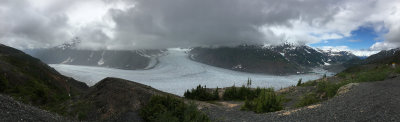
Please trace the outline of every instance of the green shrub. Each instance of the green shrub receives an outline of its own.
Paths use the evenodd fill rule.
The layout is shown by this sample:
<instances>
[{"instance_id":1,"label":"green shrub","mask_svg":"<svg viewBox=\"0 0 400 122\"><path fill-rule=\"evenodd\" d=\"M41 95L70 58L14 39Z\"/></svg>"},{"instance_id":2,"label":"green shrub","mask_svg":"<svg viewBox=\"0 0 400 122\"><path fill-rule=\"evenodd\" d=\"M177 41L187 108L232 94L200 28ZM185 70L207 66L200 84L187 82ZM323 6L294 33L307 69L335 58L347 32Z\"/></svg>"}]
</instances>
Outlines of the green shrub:
<instances>
[{"instance_id":1,"label":"green shrub","mask_svg":"<svg viewBox=\"0 0 400 122\"><path fill-rule=\"evenodd\" d=\"M252 83L252 80L249 78L248 77L247 83L247 87L251 87Z\"/></svg>"},{"instance_id":2,"label":"green shrub","mask_svg":"<svg viewBox=\"0 0 400 122\"><path fill-rule=\"evenodd\" d=\"M312 81L308 81L300 84L299 86L304 86L302 87L309 86L313 86L317 85L317 84L316 80Z\"/></svg>"},{"instance_id":3,"label":"green shrub","mask_svg":"<svg viewBox=\"0 0 400 122\"><path fill-rule=\"evenodd\" d=\"M8 86L8 84L9 84L7 79L0 76L0 92L3 92L7 90Z\"/></svg>"},{"instance_id":4,"label":"green shrub","mask_svg":"<svg viewBox=\"0 0 400 122\"><path fill-rule=\"evenodd\" d=\"M214 91L212 92L214 93L207 92L206 86L202 87L204 86L199 85L196 89L191 89L191 91L187 90L184 94L184 97L190 99L198 100L202 101L217 100L219 99L218 92L218 88Z\"/></svg>"},{"instance_id":5,"label":"green shrub","mask_svg":"<svg viewBox=\"0 0 400 122\"><path fill-rule=\"evenodd\" d=\"M245 87L243 84L242 87L237 87L233 86L225 89L225 91L223 95L223 99L226 100L244 100L248 99L251 100L255 98L259 95L262 90L263 89L259 88L253 89L249 87Z\"/></svg>"},{"instance_id":6,"label":"green shrub","mask_svg":"<svg viewBox=\"0 0 400 122\"><path fill-rule=\"evenodd\" d=\"M320 102L320 100L318 99L316 94L314 93L310 93L308 94L307 94L301 97L301 98L295 106L298 107L302 107L306 106Z\"/></svg>"},{"instance_id":7,"label":"green shrub","mask_svg":"<svg viewBox=\"0 0 400 122\"><path fill-rule=\"evenodd\" d=\"M223 99L226 100L231 100L238 99L240 98L237 98L241 96L238 96L238 92L237 87L233 86L231 87L225 88L225 90L223 94Z\"/></svg>"},{"instance_id":8,"label":"green shrub","mask_svg":"<svg viewBox=\"0 0 400 122\"><path fill-rule=\"evenodd\" d=\"M213 98L216 100L220 99L219 98L219 88L217 87L213 93Z\"/></svg>"},{"instance_id":9,"label":"green shrub","mask_svg":"<svg viewBox=\"0 0 400 122\"><path fill-rule=\"evenodd\" d=\"M323 97L331 98L335 96L337 92L337 91L341 86L343 84L337 84L329 82L322 81L324 82L318 82L317 87L317 92L319 93L323 93L327 94Z\"/></svg>"},{"instance_id":10,"label":"green shrub","mask_svg":"<svg viewBox=\"0 0 400 122\"><path fill-rule=\"evenodd\" d=\"M157 96L152 96L148 104L143 107L140 111L139 115L146 121L155 122L167 121L180 122L192 121L199 122L206 122L210 121L208 117L203 113L197 110L197 106L193 103L188 104L190 105L183 103L185 102L181 99L170 96L159 96L155 95Z\"/></svg>"},{"instance_id":11,"label":"green shrub","mask_svg":"<svg viewBox=\"0 0 400 122\"><path fill-rule=\"evenodd\" d=\"M75 117L77 116L79 120L86 120L88 116L87 114L89 113L91 109L95 108L95 106L88 101L84 100L80 100L75 102L69 107L70 111L70 112L64 114L68 114L70 116Z\"/></svg>"},{"instance_id":12,"label":"green shrub","mask_svg":"<svg viewBox=\"0 0 400 122\"><path fill-rule=\"evenodd\" d=\"M249 110L253 111L257 113L261 113L278 111L283 109L282 102L282 97L276 95L273 89L266 89L262 90L258 97L252 100L246 100L244 105L241 108L241 110Z\"/></svg>"}]
</instances>

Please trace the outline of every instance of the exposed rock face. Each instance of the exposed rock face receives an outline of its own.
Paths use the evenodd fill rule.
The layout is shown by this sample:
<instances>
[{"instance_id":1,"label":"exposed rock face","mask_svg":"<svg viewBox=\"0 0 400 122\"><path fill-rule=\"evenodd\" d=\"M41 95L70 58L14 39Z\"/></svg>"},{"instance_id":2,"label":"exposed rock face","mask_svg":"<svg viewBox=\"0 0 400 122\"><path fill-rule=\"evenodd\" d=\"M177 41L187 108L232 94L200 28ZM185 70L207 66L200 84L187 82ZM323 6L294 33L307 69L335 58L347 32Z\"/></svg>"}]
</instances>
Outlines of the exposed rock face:
<instances>
[{"instance_id":1,"label":"exposed rock face","mask_svg":"<svg viewBox=\"0 0 400 122\"><path fill-rule=\"evenodd\" d=\"M126 80L115 78L105 78L95 85L91 87L89 91L82 100L87 102L91 104L91 108L89 110L88 120L116 120L123 121L121 120L138 121L142 121L141 117L138 117L139 109L147 103L152 95L166 95L168 94L148 86L134 82Z\"/></svg>"},{"instance_id":2,"label":"exposed rock face","mask_svg":"<svg viewBox=\"0 0 400 122\"><path fill-rule=\"evenodd\" d=\"M339 88L337 92L337 95L341 95L346 93L355 87L359 85L359 83L352 83L348 84Z\"/></svg>"}]
</instances>

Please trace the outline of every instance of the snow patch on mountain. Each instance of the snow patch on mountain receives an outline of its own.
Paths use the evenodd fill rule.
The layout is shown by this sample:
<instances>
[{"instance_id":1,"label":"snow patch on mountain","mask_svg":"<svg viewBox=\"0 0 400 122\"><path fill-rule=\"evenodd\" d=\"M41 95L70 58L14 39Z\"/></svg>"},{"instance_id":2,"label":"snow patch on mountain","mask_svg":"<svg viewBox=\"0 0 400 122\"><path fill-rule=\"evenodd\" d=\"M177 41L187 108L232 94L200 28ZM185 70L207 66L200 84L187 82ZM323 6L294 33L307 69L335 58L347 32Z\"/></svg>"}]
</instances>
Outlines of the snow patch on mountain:
<instances>
[{"instance_id":1,"label":"snow patch on mountain","mask_svg":"<svg viewBox=\"0 0 400 122\"><path fill-rule=\"evenodd\" d=\"M280 52L281 55L284 56L285 56L285 53Z\"/></svg>"},{"instance_id":2,"label":"snow patch on mountain","mask_svg":"<svg viewBox=\"0 0 400 122\"><path fill-rule=\"evenodd\" d=\"M359 57L366 57L370 56L379 52L380 51L366 50L358 50L350 49L349 47L345 46L324 46L320 47L317 47L316 50L319 51L330 53L333 53L344 52L342 51L346 52L351 53ZM336 55L338 54L333 54Z\"/></svg>"},{"instance_id":3,"label":"snow patch on mountain","mask_svg":"<svg viewBox=\"0 0 400 122\"><path fill-rule=\"evenodd\" d=\"M60 63L62 64L66 64L74 61L74 59L70 57L69 57L64 61Z\"/></svg>"},{"instance_id":4,"label":"snow patch on mountain","mask_svg":"<svg viewBox=\"0 0 400 122\"><path fill-rule=\"evenodd\" d=\"M307 50L308 49L303 49L309 54L310 54L312 53Z\"/></svg>"},{"instance_id":5,"label":"snow patch on mountain","mask_svg":"<svg viewBox=\"0 0 400 122\"><path fill-rule=\"evenodd\" d=\"M98 62L97 64L99 65L103 65L105 63L104 60L104 55L105 51L103 51L101 58Z\"/></svg>"}]
</instances>

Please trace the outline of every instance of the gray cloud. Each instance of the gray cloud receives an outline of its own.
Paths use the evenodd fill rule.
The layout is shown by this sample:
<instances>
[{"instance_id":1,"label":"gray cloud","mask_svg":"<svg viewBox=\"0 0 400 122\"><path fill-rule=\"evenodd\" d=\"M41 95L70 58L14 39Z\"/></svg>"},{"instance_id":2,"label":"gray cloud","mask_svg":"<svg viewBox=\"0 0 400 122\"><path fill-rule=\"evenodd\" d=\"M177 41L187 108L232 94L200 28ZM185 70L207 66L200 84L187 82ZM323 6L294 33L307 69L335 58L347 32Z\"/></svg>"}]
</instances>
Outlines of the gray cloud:
<instances>
[{"instance_id":1,"label":"gray cloud","mask_svg":"<svg viewBox=\"0 0 400 122\"><path fill-rule=\"evenodd\" d=\"M120 0L87 0L83 1L75 0L70 1L66 0L55 1L51 0L1 0L0 5L0 42L9 45L20 48L36 48L44 46L49 47L60 44L76 36L82 39L81 48L133 49L142 48L159 48L205 46L232 46L240 44L277 44L287 41L300 44L307 44L319 42L328 39L338 39L351 36L350 32L367 23L385 23L382 25L389 29L388 33L383 35L385 42L378 42L370 49L386 49L390 46L398 45L400 26L397 22L400 20L397 6L400 2L388 0L377 1L373 0L364 1L352 0L223 0Z\"/></svg>"},{"instance_id":2,"label":"gray cloud","mask_svg":"<svg viewBox=\"0 0 400 122\"><path fill-rule=\"evenodd\" d=\"M285 39L281 35L277 35L270 31L261 31L259 27L279 25L291 27L293 25L288 21L300 18L311 23L314 19L319 18L319 24L328 22L335 13L336 8L332 7L335 1L321 1L317 0L303 1L294 1L290 0L278 1L254 0L250 1L244 0L185 0L170 0L166 1L158 0L136 0L136 7L132 8L127 11L112 10L111 14L114 20L117 25L116 29L117 35L115 40L121 42L133 42L130 46L155 47L194 46L219 45L223 45L254 44L275 43Z\"/></svg>"},{"instance_id":3,"label":"gray cloud","mask_svg":"<svg viewBox=\"0 0 400 122\"><path fill-rule=\"evenodd\" d=\"M116 40L125 41L133 41L137 45L148 47L181 46L204 45L235 45L243 43L258 43L263 42L262 33L258 31L258 27L263 25L266 20L265 14L262 11L265 3L260 1L250 2L239 0L222 0L218 1L210 0L173 0L169 1L149 0L145 0L141 1L137 1L137 6L125 12L117 11L112 11L113 18L117 25L116 29L118 34Z\"/></svg>"},{"instance_id":4,"label":"gray cloud","mask_svg":"<svg viewBox=\"0 0 400 122\"><path fill-rule=\"evenodd\" d=\"M39 10L35 10L28 2L23 0L19 1L9 0L5 0L0 2L0 28L0 42L10 45L15 46L18 48L41 47L48 46L58 40L64 40L69 38L67 31L69 26L67 23L68 18L62 13L57 13L54 11L49 11L43 12Z\"/></svg>"}]
</instances>

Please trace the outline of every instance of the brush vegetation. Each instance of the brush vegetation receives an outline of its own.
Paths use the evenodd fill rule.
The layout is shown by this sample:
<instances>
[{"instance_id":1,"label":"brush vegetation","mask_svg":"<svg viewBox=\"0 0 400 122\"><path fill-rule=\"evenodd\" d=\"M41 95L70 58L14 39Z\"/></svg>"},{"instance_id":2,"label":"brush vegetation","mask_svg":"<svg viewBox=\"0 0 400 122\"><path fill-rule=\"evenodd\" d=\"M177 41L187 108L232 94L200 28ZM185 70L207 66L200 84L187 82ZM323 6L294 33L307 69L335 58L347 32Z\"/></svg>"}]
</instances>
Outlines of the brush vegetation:
<instances>
[{"instance_id":1,"label":"brush vegetation","mask_svg":"<svg viewBox=\"0 0 400 122\"><path fill-rule=\"evenodd\" d=\"M186 104L183 100L175 97L169 96L160 96L154 95L156 96L152 96L148 104L143 107L140 111L140 115L145 121L154 122L161 122L165 121L172 122L208 122L210 121L207 115L199 111L198 110L195 104L193 103Z\"/></svg>"},{"instance_id":2,"label":"brush vegetation","mask_svg":"<svg viewBox=\"0 0 400 122\"><path fill-rule=\"evenodd\" d=\"M330 82L326 80L322 79L323 80L318 80L310 81L303 83L297 82L300 83L296 86L308 87L306 86L315 86L316 90L311 93L306 94L302 96L296 105L296 107L301 107L317 103L323 100L325 100L333 97L336 95L339 88L350 83L372 82L376 81L380 81L384 80L392 75L400 73L400 67L392 67L388 65L376 64L370 64L366 65L362 65L349 68L344 71L339 73L336 75L339 79L341 81L337 82Z\"/></svg>"},{"instance_id":3,"label":"brush vegetation","mask_svg":"<svg viewBox=\"0 0 400 122\"><path fill-rule=\"evenodd\" d=\"M246 99L244 104L241 108L241 110L252 111L259 113L271 112L278 111L283 109L282 102L282 97L277 95L274 91L273 88L269 88L267 89L262 89L259 94L255 98L251 99Z\"/></svg>"}]
</instances>

